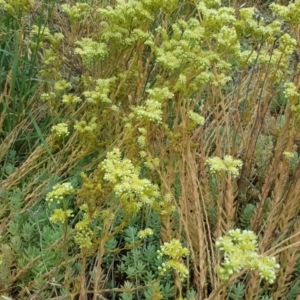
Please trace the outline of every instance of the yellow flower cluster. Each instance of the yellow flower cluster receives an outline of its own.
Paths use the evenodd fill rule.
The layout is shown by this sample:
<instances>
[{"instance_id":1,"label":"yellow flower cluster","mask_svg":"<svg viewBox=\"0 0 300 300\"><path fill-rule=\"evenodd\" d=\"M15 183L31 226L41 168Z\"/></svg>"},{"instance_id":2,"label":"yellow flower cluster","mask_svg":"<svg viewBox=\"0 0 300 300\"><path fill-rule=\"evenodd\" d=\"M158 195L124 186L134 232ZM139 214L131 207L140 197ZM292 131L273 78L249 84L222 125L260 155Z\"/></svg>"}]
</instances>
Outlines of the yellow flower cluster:
<instances>
[{"instance_id":1,"label":"yellow flower cluster","mask_svg":"<svg viewBox=\"0 0 300 300\"><path fill-rule=\"evenodd\" d=\"M189 118L194 122L195 122L196 125L204 125L204 121L205 121L204 117L200 116L199 114L194 112L190 110L189 110L187 114L188 114Z\"/></svg>"},{"instance_id":2,"label":"yellow flower cluster","mask_svg":"<svg viewBox=\"0 0 300 300\"><path fill-rule=\"evenodd\" d=\"M238 159L234 160L231 156L227 155L223 159L216 157L210 158L206 160L205 164L209 166L209 169L212 174L218 173L219 175L230 174L234 176L232 177L237 177L239 176L239 172L242 167L242 161Z\"/></svg>"},{"instance_id":3,"label":"yellow flower cluster","mask_svg":"<svg viewBox=\"0 0 300 300\"><path fill-rule=\"evenodd\" d=\"M179 0L130 0L126 1L122 0L117 0L114 7L108 6L105 8L99 8L97 11L99 17L102 21L101 26L104 30L102 37L106 42L115 41L113 42L121 46L128 46L140 40L146 41L151 35L148 30L147 30L154 18L156 12L163 10L170 11L175 8Z\"/></svg>"},{"instance_id":4,"label":"yellow flower cluster","mask_svg":"<svg viewBox=\"0 0 300 300\"><path fill-rule=\"evenodd\" d=\"M59 123L59 124L52 126L51 131L52 132L57 136L60 137L65 137L69 135L68 125L65 123Z\"/></svg>"},{"instance_id":5,"label":"yellow flower cluster","mask_svg":"<svg viewBox=\"0 0 300 300\"><path fill-rule=\"evenodd\" d=\"M290 160L291 159L295 157L295 152L284 151L283 154L286 158Z\"/></svg>"},{"instance_id":6,"label":"yellow flower cluster","mask_svg":"<svg viewBox=\"0 0 300 300\"><path fill-rule=\"evenodd\" d=\"M0 0L0 8L5 10L14 15L18 13L18 11L28 11L32 8L34 4L34 0Z\"/></svg>"},{"instance_id":7,"label":"yellow flower cluster","mask_svg":"<svg viewBox=\"0 0 300 300\"><path fill-rule=\"evenodd\" d=\"M103 60L106 56L108 53L107 44L95 41L94 41L90 38L84 38L80 41L75 42L79 47L75 49L75 53L80 55L84 64L87 66L91 66L91 65L96 59L99 60Z\"/></svg>"},{"instance_id":8,"label":"yellow flower cluster","mask_svg":"<svg viewBox=\"0 0 300 300\"><path fill-rule=\"evenodd\" d=\"M76 3L75 5L71 6L68 4L62 4L61 6L63 10L64 11L66 12L71 22L77 22L81 21L85 18L88 13L90 9L90 6L86 3Z\"/></svg>"},{"instance_id":9,"label":"yellow flower cluster","mask_svg":"<svg viewBox=\"0 0 300 300\"><path fill-rule=\"evenodd\" d=\"M115 193L123 202L126 206L130 207L135 207L135 213L139 210L143 204L147 204L152 205L160 196L157 185L152 184L148 179L139 178L139 170L135 168L129 159L121 159L121 153L119 149L115 148L115 149L107 154L107 158L103 161L100 167L105 171L104 179L115 185L113 189Z\"/></svg>"},{"instance_id":10,"label":"yellow flower cluster","mask_svg":"<svg viewBox=\"0 0 300 300\"><path fill-rule=\"evenodd\" d=\"M144 239L149 236L152 235L153 235L153 230L151 228L147 228L138 232L138 236L140 239Z\"/></svg>"},{"instance_id":11,"label":"yellow flower cluster","mask_svg":"<svg viewBox=\"0 0 300 300\"><path fill-rule=\"evenodd\" d=\"M65 199L65 197L74 193L74 189L71 184L70 182L65 182L67 183L58 184L53 187L52 191L47 194L46 197L46 201L50 203L55 201L58 203L59 203Z\"/></svg>"},{"instance_id":12,"label":"yellow flower cluster","mask_svg":"<svg viewBox=\"0 0 300 300\"><path fill-rule=\"evenodd\" d=\"M162 276L168 269L173 269L177 271L181 279L183 279L187 277L189 273L187 268L180 260L184 257L189 254L189 250L181 245L181 244L178 239L173 239L168 243L163 243L165 244L159 248L161 249L157 251L158 253L158 258L160 258L164 256L166 256L170 258L165 262L158 268Z\"/></svg>"},{"instance_id":13,"label":"yellow flower cluster","mask_svg":"<svg viewBox=\"0 0 300 300\"><path fill-rule=\"evenodd\" d=\"M50 221L54 223L64 223L67 218L75 216L73 214L73 211L69 209L65 211L61 209L55 209L51 217L50 216Z\"/></svg>"},{"instance_id":14,"label":"yellow flower cluster","mask_svg":"<svg viewBox=\"0 0 300 300\"><path fill-rule=\"evenodd\" d=\"M72 94L64 94L62 97L62 102L67 105L71 105L70 106L74 104L78 103L82 101L81 98Z\"/></svg>"},{"instance_id":15,"label":"yellow flower cluster","mask_svg":"<svg viewBox=\"0 0 300 300\"><path fill-rule=\"evenodd\" d=\"M96 122L97 120L96 116L95 118L94 116L88 124L86 121L77 121L74 126L74 127L79 133L83 133L92 132L96 130L98 126Z\"/></svg>"},{"instance_id":16,"label":"yellow flower cluster","mask_svg":"<svg viewBox=\"0 0 300 300\"><path fill-rule=\"evenodd\" d=\"M76 232L74 239L77 244L78 244L80 248L90 248L92 245L92 239L93 233L91 229L90 228L90 221L87 214L85 212L83 220L79 221L75 226Z\"/></svg>"},{"instance_id":17,"label":"yellow flower cluster","mask_svg":"<svg viewBox=\"0 0 300 300\"><path fill-rule=\"evenodd\" d=\"M158 249L158 257L162 257L164 255L168 256L174 259L178 259L189 254L189 250L181 245L180 241L176 239L172 239L169 243L165 242L163 246L162 245L159 251Z\"/></svg>"},{"instance_id":18,"label":"yellow flower cluster","mask_svg":"<svg viewBox=\"0 0 300 300\"><path fill-rule=\"evenodd\" d=\"M276 277L275 272L280 266L276 262L275 257L268 257L260 255L256 252L258 248L257 243L257 236L251 231L246 230L242 231L238 229L228 231L228 235L219 238L216 242L216 247L224 252L224 261L221 266L217 265L217 272L222 280L228 280L232 275L237 273L244 269L252 269L257 270L261 277L265 279L270 283L273 283Z\"/></svg>"},{"instance_id":19,"label":"yellow flower cluster","mask_svg":"<svg viewBox=\"0 0 300 300\"><path fill-rule=\"evenodd\" d=\"M162 266L158 267L159 270L161 275L162 275L169 269L173 269L177 271L179 275L179 277L183 280L188 276L189 272L186 266L182 263L177 260L171 259L162 264Z\"/></svg>"},{"instance_id":20,"label":"yellow flower cluster","mask_svg":"<svg viewBox=\"0 0 300 300\"><path fill-rule=\"evenodd\" d=\"M60 79L62 80L57 81L54 86L54 89L59 92L62 92L71 87L71 84L65 80L64 79Z\"/></svg>"},{"instance_id":21,"label":"yellow flower cluster","mask_svg":"<svg viewBox=\"0 0 300 300\"><path fill-rule=\"evenodd\" d=\"M109 95L112 84L114 83L116 79L115 77L110 77L112 78L101 79L97 79L96 82L96 86L94 90L92 91L86 91L82 94L86 97L86 101L89 103L94 104L107 103L111 103L111 99L110 101L108 94Z\"/></svg>"},{"instance_id":22,"label":"yellow flower cluster","mask_svg":"<svg viewBox=\"0 0 300 300\"><path fill-rule=\"evenodd\" d=\"M297 91L298 89L293 82L287 82L284 87L285 88L284 93L285 96L288 100L291 106L291 109L294 113L298 114L300 111L300 93Z\"/></svg>"},{"instance_id":23,"label":"yellow flower cluster","mask_svg":"<svg viewBox=\"0 0 300 300\"><path fill-rule=\"evenodd\" d=\"M284 6L280 5L274 3L270 4L270 9L271 7L272 11L278 15L284 20L288 23L293 25L297 25L299 24L300 16L300 2L299 0L292 1L291 0L288 6Z\"/></svg>"},{"instance_id":24,"label":"yellow flower cluster","mask_svg":"<svg viewBox=\"0 0 300 300\"><path fill-rule=\"evenodd\" d=\"M147 120L158 123L159 125L162 121L162 107L161 103L155 100L150 99L145 101L145 105L132 107L133 113L129 116L132 117L130 118L135 117L139 120Z\"/></svg>"},{"instance_id":25,"label":"yellow flower cluster","mask_svg":"<svg viewBox=\"0 0 300 300\"><path fill-rule=\"evenodd\" d=\"M81 249L84 248L90 248L92 245L92 234L93 234L92 230L88 227L78 229L76 226L76 230L77 229L74 239L77 244L78 244Z\"/></svg>"}]
</instances>

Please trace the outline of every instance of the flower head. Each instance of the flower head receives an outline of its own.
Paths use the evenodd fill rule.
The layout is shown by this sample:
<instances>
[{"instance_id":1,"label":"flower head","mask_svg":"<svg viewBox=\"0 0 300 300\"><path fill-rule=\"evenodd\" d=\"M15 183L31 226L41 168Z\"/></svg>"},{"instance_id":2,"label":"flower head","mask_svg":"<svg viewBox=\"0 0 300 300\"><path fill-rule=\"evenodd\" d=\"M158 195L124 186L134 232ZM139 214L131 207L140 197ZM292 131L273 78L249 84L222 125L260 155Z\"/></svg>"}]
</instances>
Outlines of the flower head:
<instances>
[{"instance_id":1,"label":"flower head","mask_svg":"<svg viewBox=\"0 0 300 300\"><path fill-rule=\"evenodd\" d=\"M164 245L160 247L160 250L158 250L158 256L161 257L165 255L170 257L174 259L178 259L189 254L189 250L181 245L180 241L176 239L172 239L169 243L164 243Z\"/></svg>"},{"instance_id":2,"label":"flower head","mask_svg":"<svg viewBox=\"0 0 300 300\"><path fill-rule=\"evenodd\" d=\"M55 209L54 212L50 218L50 221L54 223L64 223L66 219L73 216L73 211L69 209L65 211L61 209Z\"/></svg>"},{"instance_id":3,"label":"flower head","mask_svg":"<svg viewBox=\"0 0 300 300\"><path fill-rule=\"evenodd\" d=\"M53 187L52 191L47 194L46 197L46 201L50 203L54 201L55 201L58 203L59 203L67 196L73 194L74 190L70 182L65 182L67 183L58 184Z\"/></svg>"},{"instance_id":4,"label":"flower head","mask_svg":"<svg viewBox=\"0 0 300 300\"><path fill-rule=\"evenodd\" d=\"M138 235L140 239L144 239L149 236L152 235L153 235L153 230L151 228L147 228L144 230L142 230L138 232Z\"/></svg>"},{"instance_id":5,"label":"flower head","mask_svg":"<svg viewBox=\"0 0 300 300\"><path fill-rule=\"evenodd\" d=\"M258 247L257 244L257 237L252 231L246 230L242 231L239 229L229 231L228 235L219 238L216 242L217 248L224 252L224 260L221 266L219 264L217 267L217 272L222 280L228 280L233 274L238 272L244 269L252 269L257 270L261 277L265 279L270 283L273 283L275 279L275 270L280 267L276 262L275 257L268 257L260 255L257 252Z\"/></svg>"},{"instance_id":6,"label":"flower head","mask_svg":"<svg viewBox=\"0 0 300 300\"><path fill-rule=\"evenodd\" d=\"M52 132L57 136L60 137L65 137L69 135L68 125L65 123L59 123L59 124L52 126L51 131Z\"/></svg>"},{"instance_id":7,"label":"flower head","mask_svg":"<svg viewBox=\"0 0 300 300\"><path fill-rule=\"evenodd\" d=\"M208 165L209 169L212 174L216 173L221 174L230 174L234 176L232 177L237 177L239 176L239 172L243 165L242 161L238 159L234 160L231 156L227 155L223 159L216 157L210 158L206 160L206 165Z\"/></svg>"}]
</instances>

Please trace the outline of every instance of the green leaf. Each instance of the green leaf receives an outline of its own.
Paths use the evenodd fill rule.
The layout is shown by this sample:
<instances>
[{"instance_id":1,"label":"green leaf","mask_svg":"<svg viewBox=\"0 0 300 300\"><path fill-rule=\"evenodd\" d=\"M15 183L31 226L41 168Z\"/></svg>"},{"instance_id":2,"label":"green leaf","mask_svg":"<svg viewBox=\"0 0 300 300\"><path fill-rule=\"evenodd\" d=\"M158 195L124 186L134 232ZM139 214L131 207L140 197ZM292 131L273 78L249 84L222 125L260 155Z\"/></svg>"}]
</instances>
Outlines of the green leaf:
<instances>
[{"instance_id":1,"label":"green leaf","mask_svg":"<svg viewBox=\"0 0 300 300\"><path fill-rule=\"evenodd\" d=\"M234 300L243 300L244 298L245 293L246 289L244 284L242 283L239 283L232 285L228 288L229 292L229 299Z\"/></svg>"},{"instance_id":2,"label":"green leaf","mask_svg":"<svg viewBox=\"0 0 300 300\"><path fill-rule=\"evenodd\" d=\"M15 167L11 164L7 164L5 167L5 172L7 175L11 175L15 170Z\"/></svg>"}]
</instances>

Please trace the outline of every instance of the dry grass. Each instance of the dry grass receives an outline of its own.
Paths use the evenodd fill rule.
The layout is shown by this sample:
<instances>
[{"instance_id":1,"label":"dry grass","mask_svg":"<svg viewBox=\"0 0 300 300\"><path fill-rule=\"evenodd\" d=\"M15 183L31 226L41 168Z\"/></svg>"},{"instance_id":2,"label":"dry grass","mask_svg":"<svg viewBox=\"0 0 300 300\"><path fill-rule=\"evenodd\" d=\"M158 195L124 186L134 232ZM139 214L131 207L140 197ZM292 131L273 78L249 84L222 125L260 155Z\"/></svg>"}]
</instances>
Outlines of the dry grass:
<instances>
[{"instance_id":1,"label":"dry grass","mask_svg":"<svg viewBox=\"0 0 300 300\"><path fill-rule=\"evenodd\" d=\"M37 1L36 9L31 12L35 21L38 14L48 12L47 27L64 34L63 44L56 50L57 60L51 65L64 79L73 81L72 92L81 97L85 87L82 78L95 85L94 78L118 77L109 98L120 108L121 114L114 114L104 106L100 106L95 114L98 118L99 129L87 138L74 130L68 140L62 145L50 134L50 127L62 119L72 126L75 120L89 120L93 112L86 102L73 107L66 107L57 100L53 106L40 102L40 95L54 86L57 74L49 72L40 82L27 101L26 107L33 107L14 116L11 101L20 101L11 94L17 74L7 65L8 71L0 97L1 110L0 127L6 134L1 137L0 158L4 169L9 152L14 148L19 154L12 173L2 175L1 190L10 192L19 187L24 195L20 209L16 211L7 208L0 220L1 233L5 238L1 250L4 255L6 271L11 272L6 283L0 284L0 294L9 296L15 299L46 299L42 292L50 290L51 299L109 299L110 295L119 295L126 290L123 277L122 282L114 282L115 286L110 285L110 276L117 276L113 266L105 264L106 244L114 234L121 233L128 224L124 221L117 226L115 220L106 219L103 223L103 235L90 253L76 250L71 238L74 229L68 231L47 248L41 248L42 253L31 259L21 269L19 265L20 253L9 254L12 249L10 228L17 214L23 216L40 205L54 182L74 178L81 172L87 172L92 184L101 177L97 166L112 148L119 147L134 163L139 164L138 127L147 126L147 154L152 157L159 157L161 163L151 171L147 172L147 177L159 185L162 193L171 193L178 213L161 219L161 234L159 244L177 238L185 242L191 253L187 263L190 273L187 283L183 283L174 272L174 294L181 297L190 287L197 291L199 299L229 299L228 283L222 284L214 268L223 260L214 245L216 239L233 228L250 228L260 236L259 252L275 255L281 266L275 285L268 285L254 272L244 272L232 278L230 283L241 282L245 284L246 292L243 299L261 299L262 295L267 295L273 299L297 299L289 294L290 286L296 281L295 272L299 254L300 165L298 161L293 167L284 152L299 152L299 122L282 94L284 82L292 81L299 90L299 60L291 58L291 65L282 70L279 57L275 65L270 61L277 44L266 46L263 41L260 45L248 44L257 57L251 68L246 61L244 68L238 68L226 86L204 85L190 95L172 90L178 78L178 74L166 71L155 63L155 54L144 43L135 43L129 47L119 48L111 43L108 58L88 69L83 65L79 57L72 53L76 41L86 37L98 37L103 31L96 16L96 9L107 5L106 0L95 3L88 18L77 26L70 24L59 3L53 6ZM170 126L158 126L142 121L136 122L130 130L124 127L124 119L130 112L130 107L141 105L145 98L145 89L150 86L167 86L174 94L172 101L164 101L163 123ZM242 159L243 165L239 178L211 176L205 163L208 157L226 155ZM64 252L57 265L40 276L45 282L44 288L36 288L37 284L30 271L34 264L43 260L43 251L54 250ZM103 211L109 207L117 212L121 208L111 200L111 187L102 183L105 188L101 195L91 195L93 189L81 191L76 202L83 203L89 196ZM206 119L205 125L191 130L187 111L196 109L202 103L201 113ZM263 11L268 3L259 1L230 1L231 7L254 6ZM175 13L170 17L161 13L156 16L155 22L160 23L167 28L172 20L181 17ZM248 224L244 224L241 220L249 203L255 207ZM270 62L261 65L258 61L262 48L269 50ZM22 56L23 46L28 45L30 37L24 33L19 42L18 54ZM47 41L33 63L43 63ZM140 284L128 290L134 295L148 286ZM144 213L138 226L142 229L149 215ZM188 1L181 6L189 12L193 1ZM124 250L121 246L114 258L122 261L121 254ZM212 61L211 71L218 79L218 70ZM297 37L300 25L289 32ZM207 40L205 48L214 48L213 42ZM74 271L76 262L80 262L81 270ZM275 80L279 72L284 73L279 82ZM52 281L57 275L60 282ZM194 71L192 64L189 73ZM157 44L161 42L157 35Z\"/></svg>"}]
</instances>

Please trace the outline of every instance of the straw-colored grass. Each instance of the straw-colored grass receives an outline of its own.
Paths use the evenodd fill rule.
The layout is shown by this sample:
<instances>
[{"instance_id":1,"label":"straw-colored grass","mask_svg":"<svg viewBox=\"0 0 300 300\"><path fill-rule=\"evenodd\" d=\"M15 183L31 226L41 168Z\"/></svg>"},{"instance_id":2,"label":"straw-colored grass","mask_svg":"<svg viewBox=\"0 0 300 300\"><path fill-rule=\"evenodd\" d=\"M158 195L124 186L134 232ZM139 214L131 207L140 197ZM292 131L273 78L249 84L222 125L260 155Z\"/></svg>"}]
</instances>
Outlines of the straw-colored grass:
<instances>
[{"instance_id":1,"label":"straw-colored grass","mask_svg":"<svg viewBox=\"0 0 300 300\"><path fill-rule=\"evenodd\" d=\"M281 299L294 300L300 295L299 224L300 201L299 122L300 2L277 1L283 6L277 6L271 1L235 1L197 0L57 1L8 1L0 1L0 82L1 86L0 103L0 232L1 236L0 299L191 299ZM258 255L274 257L279 265L274 282L266 280L254 269L239 268L225 281L217 269L224 264L224 253L216 247L216 241L236 228L253 231L258 237ZM210 163L214 157L231 160L232 164ZM174 256L166 250L169 245L174 245ZM163 257L156 257L158 249ZM271 265L267 272L274 271Z\"/></svg>"}]
</instances>

